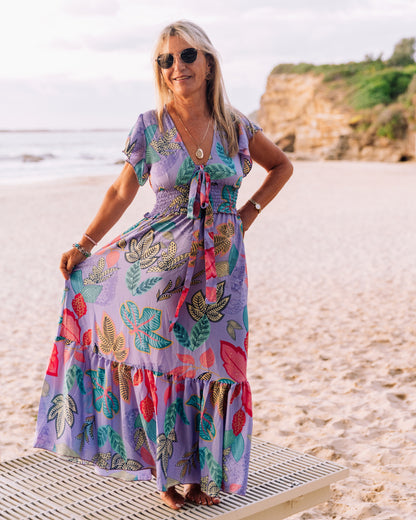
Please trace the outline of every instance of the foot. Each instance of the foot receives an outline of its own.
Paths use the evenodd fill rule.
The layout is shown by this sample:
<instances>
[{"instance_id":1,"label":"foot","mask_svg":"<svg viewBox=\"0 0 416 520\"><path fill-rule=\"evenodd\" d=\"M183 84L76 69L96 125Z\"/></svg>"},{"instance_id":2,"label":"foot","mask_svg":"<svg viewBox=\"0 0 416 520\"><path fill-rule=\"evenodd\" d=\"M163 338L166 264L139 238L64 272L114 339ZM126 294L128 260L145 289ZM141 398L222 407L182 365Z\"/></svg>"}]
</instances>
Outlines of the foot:
<instances>
[{"instance_id":1,"label":"foot","mask_svg":"<svg viewBox=\"0 0 416 520\"><path fill-rule=\"evenodd\" d=\"M185 497L188 501L203 505L216 505L220 503L220 499L217 497L213 497L207 494L201 490L200 484L188 484L184 486Z\"/></svg>"},{"instance_id":2,"label":"foot","mask_svg":"<svg viewBox=\"0 0 416 520\"><path fill-rule=\"evenodd\" d=\"M175 486L170 486L166 492L160 492L161 499L170 508L175 510L179 510L184 504L185 499L180 493L176 491Z\"/></svg>"}]
</instances>

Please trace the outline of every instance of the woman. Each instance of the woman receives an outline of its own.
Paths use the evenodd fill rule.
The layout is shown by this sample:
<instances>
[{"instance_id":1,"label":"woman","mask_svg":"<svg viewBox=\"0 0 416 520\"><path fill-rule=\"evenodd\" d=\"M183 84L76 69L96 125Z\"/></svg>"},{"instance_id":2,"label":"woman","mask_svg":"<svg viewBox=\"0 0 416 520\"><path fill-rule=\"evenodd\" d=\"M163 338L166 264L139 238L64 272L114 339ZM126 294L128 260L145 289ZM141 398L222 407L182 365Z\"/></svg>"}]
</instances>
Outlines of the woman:
<instances>
[{"instance_id":1,"label":"woman","mask_svg":"<svg viewBox=\"0 0 416 520\"><path fill-rule=\"evenodd\" d=\"M98 212L80 242L62 256L60 268L66 280L62 318L47 373L40 405L35 446L94 464L98 472L136 479L149 479L154 475L164 503L178 510L186 500L211 505L219 502L218 490L244 494L247 480L252 422L250 387L245 376L248 337L247 286L243 236L260 212L272 200L292 174L292 166L282 152L252 123L224 103L224 90L217 53L204 31L192 22L180 21L163 29L155 51L155 75L159 102L157 110L140 115L128 138L125 149L126 163L119 177L109 189ZM148 177L156 194L156 207L132 228L90 257L92 248L120 218ZM254 196L236 212L236 197L243 177L251 170L252 158L269 172ZM174 486L184 484L184 497Z\"/></svg>"}]
</instances>

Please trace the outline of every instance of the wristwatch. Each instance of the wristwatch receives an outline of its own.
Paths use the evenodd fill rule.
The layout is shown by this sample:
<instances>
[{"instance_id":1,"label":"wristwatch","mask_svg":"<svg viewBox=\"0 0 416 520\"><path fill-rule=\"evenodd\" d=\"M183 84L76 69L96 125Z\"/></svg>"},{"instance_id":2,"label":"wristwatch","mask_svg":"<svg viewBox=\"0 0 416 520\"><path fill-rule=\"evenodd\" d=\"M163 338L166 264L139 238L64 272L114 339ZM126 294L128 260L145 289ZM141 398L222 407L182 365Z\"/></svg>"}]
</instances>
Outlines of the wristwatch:
<instances>
[{"instance_id":1,"label":"wristwatch","mask_svg":"<svg viewBox=\"0 0 416 520\"><path fill-rule=\"evenodd\" d=\"M249 203L250 201L254 206L256 210L260 213L262 208L261 209L261 205L257 202L252 199L249 199Z\"/></svg>"}]
</instances>

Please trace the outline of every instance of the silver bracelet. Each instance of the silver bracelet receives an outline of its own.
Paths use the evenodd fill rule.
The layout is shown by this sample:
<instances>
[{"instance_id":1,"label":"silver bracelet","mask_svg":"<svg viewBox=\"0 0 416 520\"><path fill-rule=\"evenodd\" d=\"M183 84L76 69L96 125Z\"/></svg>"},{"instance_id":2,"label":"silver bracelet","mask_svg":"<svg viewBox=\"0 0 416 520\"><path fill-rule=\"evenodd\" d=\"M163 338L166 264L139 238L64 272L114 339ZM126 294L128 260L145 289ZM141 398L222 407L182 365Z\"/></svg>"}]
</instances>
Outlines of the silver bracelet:
<instances>
[{"instance_id":1,"label":"silver bracelet","mask_svg":"<svg viewBox=\"0 0 416 520\"><path fill-rule=\"evenodd\" d=\"M73 246L74 247L78 250L87 258L91 256L91 253L88 251L82 246L78 243L74 243Z\"/></svg>"}]
</instances>

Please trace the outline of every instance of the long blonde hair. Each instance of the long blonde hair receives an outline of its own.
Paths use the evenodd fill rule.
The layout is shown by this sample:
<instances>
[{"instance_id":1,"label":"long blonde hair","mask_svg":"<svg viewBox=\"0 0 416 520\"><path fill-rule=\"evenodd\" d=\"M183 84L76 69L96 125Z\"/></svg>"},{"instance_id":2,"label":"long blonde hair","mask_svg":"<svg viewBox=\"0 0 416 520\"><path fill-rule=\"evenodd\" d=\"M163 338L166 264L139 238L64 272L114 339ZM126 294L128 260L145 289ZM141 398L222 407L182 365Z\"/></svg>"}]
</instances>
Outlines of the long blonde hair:
<instances>
[{"instance_id":1,"label":"long blonde hair","mask_svg":"<svg viewBox=\"0 0 416 520\"><path fill-rule=\"evenodd\" d=\"M210 73L207 79L207 89L206 94L208 107L211 116L215 121L222 142L231 157L238 153L238 125L239 119L238 112L230 106L225 89L218 54L204 30L193 22L185 20L181 20L164 27L156 43L154 54L154 70L157 101L157 117L160 130L164 131L163 118L164 107L174 99L172 93L167 87L160 68L155 60L162 51L164 45L171 36L178 36L193 46L204 52L210 66Z\"/></svg>"}]
</instances>

